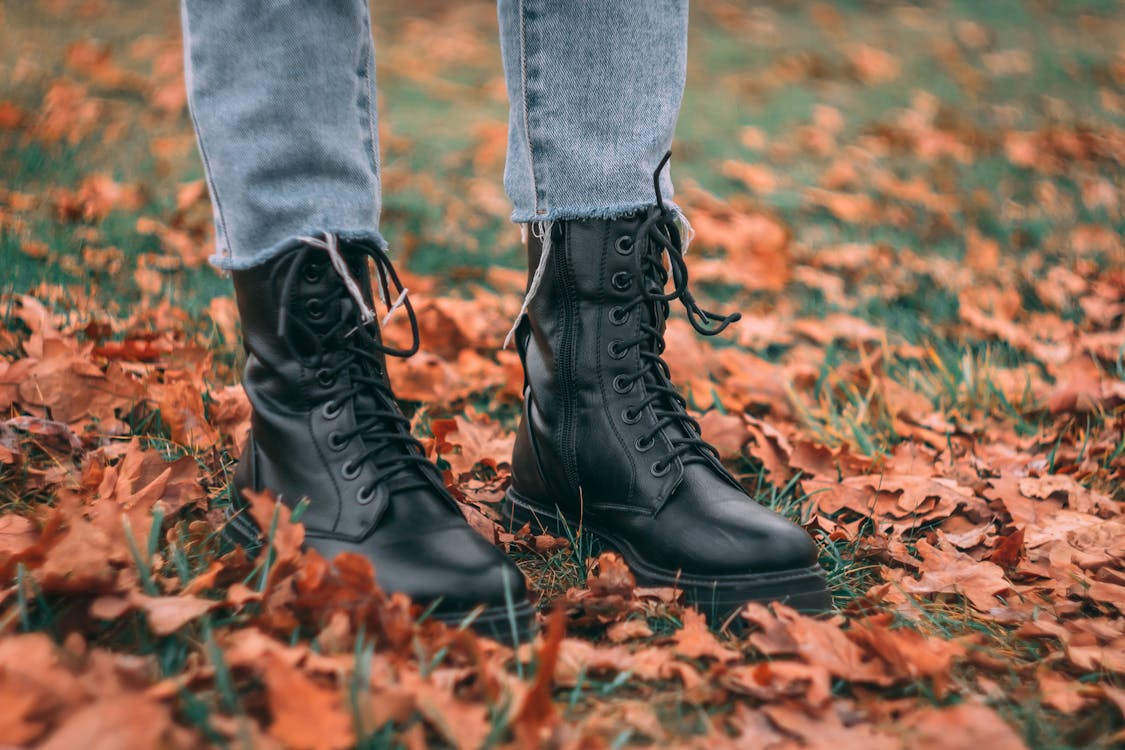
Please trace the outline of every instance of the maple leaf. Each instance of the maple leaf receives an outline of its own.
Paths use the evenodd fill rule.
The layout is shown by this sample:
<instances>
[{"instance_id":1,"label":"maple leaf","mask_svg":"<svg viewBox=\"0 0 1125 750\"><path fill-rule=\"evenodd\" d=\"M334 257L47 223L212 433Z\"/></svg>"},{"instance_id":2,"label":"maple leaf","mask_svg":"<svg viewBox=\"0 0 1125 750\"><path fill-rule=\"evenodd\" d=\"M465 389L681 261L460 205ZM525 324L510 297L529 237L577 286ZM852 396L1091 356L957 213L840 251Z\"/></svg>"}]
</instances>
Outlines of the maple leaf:
<instances>
[{"instance_id":1,"label":"maple leaf","mask_svg":"<svg viewBox=\"0 0 1125 750\"><path fill-rule=\"evenodd\" d=\"M665 747L669 736L661 724L660 719L653 706L642 700L627 700L604 704L598 707L592 716L584 720L584 729L591 732L601 731L607 736L621 736L622 731L633 730L641 736L649 738Z\"/></svg>"},{"instance_id":2,"label":"maple leaf","mask_svg":"<svg viewBox=\"0 0 1125 750\"><path fill-rule=\"evenodd\" d=\"M43 340L41 353L32 356L32 362L21 375L15 400L27 407L42 407L49 410L52 418L64 422L74 422L85 417L94 417L103 421L113 421L118 411L129 411L143 396L142 386L115 363L110 363L104 371L90 359L87 352L62 339L48 338Z\"/></svg>"},{"instance_id":3,"label":"maple leaf","mask_svg":"<svg viewBox=\"0 0 1125 750\"><path fill-rule=\"evenodd\" d=\"M164 596L152 597L133 591L129 597L130 603L143 610L147 617L151 630L158 636L171 635L189 622L198 618L222 604L221 602L205 599L188 594L177 596Z\"/></svg>"},{"instance_id":4,"label":"maple leaf","mask_svg":"<svg viewBox=\"0 0 1125 750\"><path fill-rule=\"evenodd\" d=\"M169 515L201 501L205 495L199 483L198 466L193 458L186 456L168 462L155 450L142 448L140 441L135 439L129 442L122 458L118 463L106 468L97 489L96 502L101 500L112 502L128 514L135 533L148 534L148 519L153 509L159 502Z\"/></svg>"},{"instance_id":5,"label":"maple leaf","mask_svg":"<svg viewBox=\"0 0 1125 750\"><path fill-rule=\"evenodd\" d=\"M441 452L441 457L450 464L450 468L456 478L470 473L478 462L495 470L500 463L506 463L510 461L515 440L515 433L506 431L500 424L485 417L473 420L457 415L451 421L452 425L445 424L439 429L435 426L435 435L440 445L446 446L446 450L453 448L461 448L458 452Z\"/></svg>"},{"instance_id":6,"label":"maple leaf","mask_svg":"<svg viewBox=\"0 0 1125 750\"><path fill-rule=\"evenodd\" d=\"M1059 711L1069 714L1077 713L1090 705L1095 694L1096 689L1065 677L1046 668L1040 668L1037 672L1036 677L1039 690L1046 704Z\"/></svg>"},{"instance_id":7,"label":"maple leaf","mask_svg":"<svg viewBox=\"0 0 1125 750\"><path fill-rule=\"evenodd\" d=\"M293 750L342 750L353 746L355 741L351 718L343 706L342 697L338 689L321 687L297 668L274 653L267 652L263 666L263 674L271 718L268 730L271 736Z\"/></svg>"},{"instance_id":8,"label":"maple leaf","mask_svg":"<svg viewBox=\"0 0 1125 750\"><path fill-rule=\"evenodd\" d=\"M739 415L723 414L716 410L706 412L699 420L703 438L717 448L722 456L730 457L739 455L748 437L747 425Z\"/></svg>"},{"instance_id":9,"label":"maple leaf","mask_svg":"<svg viewBox=\"0 0 1125 750\"><path fill-rule=\"evenodd\" d=\"M723 684L730 689L749 695L759 700L768 702L791 698L801 700L816 709L825 706L831 699L831 674L823 666L790 660L776 660L748 665L738 665L728 669L723 678Z\"/></svg>"},{"instance_id":10,"label":"maple leaf","mask_svg":"<svg viewBox=\"0 0 1125 750\"><path fill-rule=\"evenodd\" d=\"M677 654L694 659L712 659L722 662L738 660L741 656L738 651L722 646L708 627L705 616L693 609L688 609L683 612L683 627L674 633L673 640L675 649Z\"/></svg>"},{"instance_id":11,"label":"maple leaf","mask_svg":"<svg viewBox=\"0 0 1125 750\"><path fill-rule=\"evenodd\" d=\"M219 436L218 432L207 420L205 415L202 394L191 382L184 380L174 380L163 384L153 384L149 386L149 393L159 409L161 417L170 428L172 439L181 444L200 449L209 449L217 443Z\"/></svg>"},{"instance_id":12,"label":"maple leaf","mask_svg":"<svg viewBox=\"0 0 1125 750\"><path fill-rule=\"evenodd\" d=\"M128 547L120 544L119 528L116 523L120 518L119 514L111 512L101 515L98 521L92 521L83 516L82 507L73 495L60 499L59 510L65 528L57 541L45 550L43 562L32 570L36 579L45 591L90 593L115 590L118 568L113 561L124 561L130 554Z\"/></svg>"},{"instance_id":13,"label":"maple leaf","mask_svg":"<svg viewBox=\"0 0 1125 750\"><path fill-rule=\"evenodd\" d=\"M953 550L936 547L921 539L916 546L922 558L919 568L921 576L915 579L898 570L888 570L888 577L906 593L915 594L945 593L963 595L978 611L987 612L1000 604L996 596L1011 589L1011 583L1005 578L1003 570L996 564L986 561L978 561L966 554Z\"/></svg>"},{"instance_id":14,"label":"maple leaf","mask_svg":"<svg viewBox=\"0 0 1125 750\"><path fill-rule=\"evenodd\" d=\"M1107 377L1101 370L1095 361L1087 356L1065 362L1061 370L1058 384L1048 399L1048 406L1054 414L1069 412L1090 413L1125 400L1125 384L1116 379Z\"/></svg>"},{"instance_id":15,"label":"maple leaf","mask_svg":"<svg viewBox=\"0 0 1125 750\"><path fill-rule=\"evenodd\" d=\"M482 746L491 731L487 708L483 704L474 703L455 697L451 692L419 676L411 670L401 675L402 684L412 693L419 713L447 742L459 750L474 750Z\"/></svg>"},{"instance_id":16,"label":"maple leaf","mask_svg":"<svg viewBox=\"0 0 1125 750\"><path fill-rule=\"evenodd\" d=\"M845 509L873 519L879 529L900 535L929 521L948 517L960 507L980 504L972 491L959 485L956 480L934 477L883 474L863 476L846 477L838 482L810 479L803 483L820 512L831 515Z\"/></svg>"},{"instance_id":17,"label":"maple leaf","mask_svg":"<svg viewBox=\"0 0 1125 750\"><path fill-rule=\"evenodd\" d=\"M777 427L763 420L747 418L745 427L750 441L754 447L748 450L751 455L761 461L766 472L775 483L783 483L788 481L792 474L789 463L793 448L788 439Z\"/></svg>"},{"instance_id":18,"label":"maple leaf","mask_svg":"<svg viewBox=\"0 0 1125 750\"><path fill-rule=\"evenodd\" d=\"M630 597L635 589L635 578L620 555L612 552L604 552L588 568L586 584L588 590L595 596L615 596Z\"/></svg>"},{"instance_id":19,"label":"maple leaf","mask_svg":"<svg viewBox=\"0 0 1125 750\"><path fill-rule=\"evenodd\" d=\"M810 711L793 702L763 706L763 711L773 724L790 735L801 739L802 746L819 749L862 747L868 750L904 750L902 742L887 733L863 724L846 725L836 710Z\"/></svg>"},{"instance_id":20,"label":"maple leaf","mask_svg":"<svg viewBox=\"0 0 1125 750\"><path fill-rule=\"evenodd\" d=\"M578 684L579 679L585 675L605 673L616 674L633 670L635 661L629 650L621 646L605 647L596 645L588 641L576 638L564 638L561 642L555 679L557 686L572 687ZM663 661L668 661L667 654L660 652Z\"/></svg>"},{"instance_id":21,"label":"maple leaf","mask_svg":"<svg viewBox=\"0 0 1125 750\"><path fill-rule=\"evenodd\" d=\"M983 706L969 703L963 703L947 708L937 708L925 709L907 717L904 723L904 735L911 748L942 750L979 750L984 747L994 750L1024 750L1026 746L1016 733L991 710Z\"/></svg>"},{"instance_id":22,"label":"maple leaf","mask_svg":"<svg viewBox=\"0 0 1125 750\"><path fill-rule=\"evenodd\" d=\"M171 713L166 706L137 694L110 695L83 706L64 718L60 725L37 747L46 750L72 750L78 746L92 750L149 750L166 745L173 727Z\"/></svg>"},{"instance_id":23,"label":"maple leaf","mask_svg":"<svg viewBox=\"0 0 1125 750\"><path fill-rule=\"evenodd\" d=\"M631 619L611 624L606 632L606 636L611 642L619 643L634 639L645 638L652 636L653 632L649 626L644 620L636 619Z\"/></svg>"},{"instance_id":24,"label":"maple leaf","mask_svg":"<svg viewBox=\"0 0 1125 750\"><path fill-rule=\"evenodd\" d=\"M892 619L889 614L871 616L855 624L847 633L848 638L876 656L885 666L890 677L897 682L913 681L922 678L930 678L933 682L935 691L939 696L945 694L948 688L951 667L955 660L966 652L964 647L957 643L927 636L915 630L905 627L891 629L887 626Z\"/></svg>"}]
</instances>

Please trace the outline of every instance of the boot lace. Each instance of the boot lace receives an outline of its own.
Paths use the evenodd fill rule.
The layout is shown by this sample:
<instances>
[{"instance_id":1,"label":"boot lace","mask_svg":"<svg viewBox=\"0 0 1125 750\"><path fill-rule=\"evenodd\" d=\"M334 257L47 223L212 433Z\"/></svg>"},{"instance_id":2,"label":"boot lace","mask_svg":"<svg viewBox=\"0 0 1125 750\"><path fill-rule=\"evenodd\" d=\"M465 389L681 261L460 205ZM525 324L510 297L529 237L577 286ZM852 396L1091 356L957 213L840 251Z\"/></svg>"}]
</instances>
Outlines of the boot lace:
<instances>
[{"instance_id":1,"label":"boot lace","mask_svg":"<svg viewBox=\"0 0 1125 750\"><path fill-rule=\"evenodd\" d=\"M319 281L320 275L328 272L319 256L327 255L328 264L341 281L325 294L305 301L305 312L312 321L326 316L328 310L341 309L341 313L327 329L313 328L292 311L290 305L281 304L277 333L287 344L291 355L309 369L315 369L319 386L332 388L341 374L347 372L351 385L321 407L329 420L340 414L348 403L354 405L356 423L352 429L331 432L329 438L334 450L342 450L359 436L364 445L351 456L342 469L346 479L358 476L361 466L370 460L376 471L371 483L359 491L360 502L373 500L376 486L393 478L402 480L395 488L401 490L429 485L425 474L434 470L418 440L413 437L409 419L401 412L385 374L385 356L408 357L419 351L418 322L407 292L384 249L371 245L356 243L350 246L353 257L374 263L380 297L388 309L383 325L400 306L407 312L412 338L411 346L400 349L384 344L377 332L376 319L340 249L335 235L326 234L323 239L302 236L303 245L288 266L279 266L273 274L285 271L280 299L289 300L292 289L303 273L308 281ZM311 351L298 351L292 341L291 326L303 330L302 341L310 342ZM392 286L398 297L389 303Z\"/></svg>"},{"instance_id":2,"label":"boot lace","mask_svg":"<svg viewBox=\"0 0 1125 750\"><path fill-rule=\"evenodd\" d=\"M638 292L631 300L610 312L615 319L624 320L637 308L649 313L639 321L639 335L632 339L615 341L611 354L620 357L637 346L641 362L639 370L615 378L614 387L619 393L628 393L637 381L645 381L647 397L624 411L623 418L628 422L636 422L645 408L652 406L657 420L650 430L637 441L637 448L643 451L652 448L658 435L669 426L680 425L684 434L668 436L672 450L651 465L651 473L658 477L668 473L678 457L683 463L706 462L704 450L719 458L718 450L701 438L699 423L687 414L685 399L672 384L670 368L662 358L666 346L663 334L673 300L680 300L694 330L704 336L716 336L742 317L739 312L723 315L704 310L697 302L688 287L688 275L676 213L663 203L658 177L672 155L668 151L653 175L657 204L649 208L631 243L618 242L617 251L627 253L647 240L650 250L641 257L642 271ZM613 285L620 290L626 288L631 281L614 276ZM664 291L670 276L673 282L671 292Z\"/></svg>"}]
</instances>

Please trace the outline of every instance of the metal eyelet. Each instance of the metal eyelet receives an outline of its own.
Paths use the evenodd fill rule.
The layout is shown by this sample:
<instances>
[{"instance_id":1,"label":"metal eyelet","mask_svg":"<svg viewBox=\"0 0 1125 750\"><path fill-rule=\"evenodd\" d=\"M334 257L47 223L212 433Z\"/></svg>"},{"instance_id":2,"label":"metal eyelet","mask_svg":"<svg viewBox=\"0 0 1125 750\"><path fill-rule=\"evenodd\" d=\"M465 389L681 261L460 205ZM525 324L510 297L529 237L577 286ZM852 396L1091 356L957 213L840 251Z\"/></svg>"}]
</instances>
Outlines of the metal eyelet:
<instances>
[{"instance_id":1,"label":"metal eyelet","mask_svg":"<svg viewBox=\"0 0 1125 750\"><path fill-rule=\"evenodd\" d=\"M633 238L627 235L623 235L616 240L615 244L615 248L618 253L622 255L628 255L632 253L634 245Z\"/></svg>"},{"instance_id":2,"label":"metal eyelet","mask_svg":"<svg viewBox=\"0 0 1125 750\"><path fill-rule=\"evenodd\" d=\"M653 448L655 444L655 439L651 436L642 436L635 441L635 446L636 450L643 453Z\"/></svg>"},{"instance_id":3,"label":"metal eyelet","mask_svg":"<svg viewBox=\"0 0 1125 750\"><path fill-rule=\"evenodd\" d=\"M344 449L350 441L350 439L345 439L342 434L336 431L332 431L329 435L329 447L335 451L340 451Z\"/></svg>"},{"instance_id":4,"label":"metal eyelet","mask_svg":"<svg viewBox=\"0 0 1125 750\"><path fill-rule=\"evenodd\" d=\"M623 359L628 353L628 349L624 347L624 341L616 339L609 343L607 350L610 357L614 359Z\"/></svg>"},{"instance_id":5,"label":"metal eyelet","mask_svg":"<svg viewBox=\"0 0 1125 750\"><path fill-rule=\"evenodd\" d=\"M305 281L311 284L315 284L321 281L324 276L324 268L322 265L315 263L310 263L304 266L302 275Z\"/></svg>"},{"instance_id":6,"label":"metal eyelet","mask_svg":"<svg viewBox=\"0 0 1125 750\"><path fill-rule=\"evenodd\" d=\"M627 271L619 271L614 273L611 279L611 284L616 291L623 292L627 291L631 288L632 282L632 275Z\"/></svg>"},{"instance_id":7,"label":"metal eyelet","mask_svg":"<svg viewBox=\"0 0 1125 750\"><path fill-rule=\"evenodd\" d=\"M627 394L633 390L634 382L628 379L628 377L624 375L616 375L613 381L613 387L616 393L623 395Z\"/></svg>"},{"instance_id":8,"label":"metal eyelet","mask_svg":"<svg viewBox=\"0 0 1125 750\"><path fill-rule=\"evenodd\" d=\"M356 501L361 505L366 505L373 501L376 495L376 490L372 487L368 486L364 486L357 492Z\"/></svg>"},{"instance_id":9,"label":"metal eyelet","mask_svg":"<svg viewBox=\"0 0 1125 750\"><path fill-rule=\"evenodd\" d=\"M348 460L343 466L341 470L341 474L345 480L352 480L359 476L362 467Z\"/></svg>"},{"instance_id":10,"label":"metal eyelet","mask_svg":"<svg viewBox=\"0 0 1125 750\"><path fill-rule=\"evenodd\" d=\"M634 410L630 408L627 408L622 411L621 417L623 422L628 425L632 425L638 423L642 417L642 413L640 409Z\"/></svg>"},{"instance_id":11,"label":"metal eyelet","mask_svg":"<svg viewBox=\"0 0 1125 750\"><path fill-rule=\"evenodd\" d=\"M325 307L323 302L318 298L311 298L306 301L305 306L306 313L309 318L313 320L318 320L324 317L325 313Z\"/></svg>"},{"instance_id":12,"label":"metal eyelet","mask_svg":"<svg viewBox=\"0 0 1125 750\"><path fill-rule=\"evenodd\" d=\"M334 420L339 416L342 411L342 405L338 404L334 401L327 401L322 408L322 416L327 420Z\"/></svg>"},{"instance_id":13,"label":"metal eyelet","mask_svg":"<svg viewBox=\"0 0 1125 750\"><path fill-rule=\"evenodd\" d=\"M615 306L610 309L609 318L610 322L616 325L622 325L628 321L629 316L629 312L620 306Z\"/></svg>"},{"instance_id":14,"label":"metal eyelet","mask_svg":"<svg viewBox=\"0 0 1125 750\"><path fill-rule=\"evenodd\" d=\"M671 462L657 461L650 466L650 472L653 476L658 478L664 476L671 470L672 466Z\"/></svg>"},{"instance_id":15,"label":"metal eyelet","mask_svg":"<svg viewBox=\"0 0 1125 750\"><path fill-rule=\"evenodd\" d=\"M325 388L332 388L336 383L336 374L329 370L322 368L316 372L316 379L319 385Z\"/></svg>"}]
</instances>

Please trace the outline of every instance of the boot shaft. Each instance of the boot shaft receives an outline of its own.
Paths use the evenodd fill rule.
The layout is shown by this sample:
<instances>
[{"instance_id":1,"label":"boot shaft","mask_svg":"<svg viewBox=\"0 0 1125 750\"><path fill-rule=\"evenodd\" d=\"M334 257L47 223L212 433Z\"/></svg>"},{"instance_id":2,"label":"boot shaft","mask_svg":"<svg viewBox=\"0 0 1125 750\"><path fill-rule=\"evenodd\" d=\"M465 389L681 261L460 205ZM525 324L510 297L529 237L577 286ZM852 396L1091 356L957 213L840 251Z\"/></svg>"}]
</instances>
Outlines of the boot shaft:
<instances>
[{"instance_id":1,"label":"boot shaft","mask_svg":"<svg viewBox=\"0 0 1125 750\"><path fill-rule=\"evenodd\" d=\"M371 532L389 506L390 494L422 489L440 496L442 504L449 505L439 474L425 459L393 397L386 371L385 354L410 354L383 345L372 311L374 307L368 257L375 258L382 285L393 270L381 249L358 245L336 246L334 237L329 251L325 243L304 245L262 266L233 273L236 297L242 317L246 363L242 382L252 406L251 439L235 483L241 487L287 488L281 499L291 505L306 497L311 501L303 520L310 533L359 538ZM417 325L407 302L413 329Z\"/></svg>"},{"instance_id":2,"label":"boot shaft","mask_svg":"<svg viewBox=\"0 0 1125 750\"><path fill-rule=\"evenodd\" d=\"M359 325L356 304L323 251L312 247L300 247L267 264L232 272L236 300L242 324L244 350L247 354L244 381L286 403L313 406L332 396L323 392L339 357L333 356L346 332ZM366 257L355 247L343 247L342 252L348 269L369 308L374 309L370 273ZM363 331L376 346L371 349L385 370L382 354L377 347L381 342L377 326L369 326Z\"/></svg>"},{"instance_id":3,"label":"boot shaft","mask_svg":"<svg viewBox=\"0 0 1125 750\"><path fill-rule=\"evenodd\" d=\"M544 264L516 336L525 372L525 417L518 436L512 477L517 485L535 486L538 494L564 495L573 502L581 495L586 507L619 508L657 512L683 479L684 455L675 455L682 441L699 439L680 404L672 397L666 369L655 363L663 349L662 336L668 311L666 255L669 242L678 250L679 234L670 221L663 221L658 235L653 229L659 212L657 208L616 219L555 222L542 242L532 236L529 242L529 268ZM725 477L729 476L709 450L692 454ZM675 411L684 418L667 416Z\"/></svg>"}]
</instances>

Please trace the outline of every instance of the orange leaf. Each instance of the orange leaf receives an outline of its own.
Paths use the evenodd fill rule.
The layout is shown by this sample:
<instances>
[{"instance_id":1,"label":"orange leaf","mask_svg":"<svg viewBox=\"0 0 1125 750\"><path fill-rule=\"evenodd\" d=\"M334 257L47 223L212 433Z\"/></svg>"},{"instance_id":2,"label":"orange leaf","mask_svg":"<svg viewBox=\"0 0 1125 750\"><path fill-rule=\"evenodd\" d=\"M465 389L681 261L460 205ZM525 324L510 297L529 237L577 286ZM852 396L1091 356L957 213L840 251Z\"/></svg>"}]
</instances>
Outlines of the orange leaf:
<instances>
[{"instance_id":1,"label":"orange leaf","mask_svg":"<svg viewBox=\"0 0 1125 750\"><path fill-rule=\"evenodd\" d=\"M264 678L271 720L268 730L270 735L292 750L342 750L353 746L355 740L351 718L344 708L339 690L323 688L298 669L274 653L268 651L265 656Z\"/></svg>"}]
</instances>

